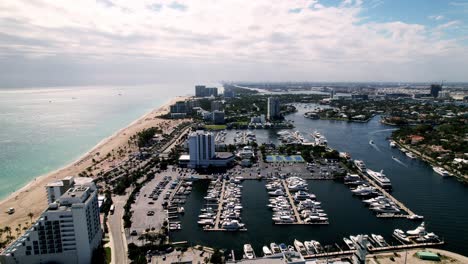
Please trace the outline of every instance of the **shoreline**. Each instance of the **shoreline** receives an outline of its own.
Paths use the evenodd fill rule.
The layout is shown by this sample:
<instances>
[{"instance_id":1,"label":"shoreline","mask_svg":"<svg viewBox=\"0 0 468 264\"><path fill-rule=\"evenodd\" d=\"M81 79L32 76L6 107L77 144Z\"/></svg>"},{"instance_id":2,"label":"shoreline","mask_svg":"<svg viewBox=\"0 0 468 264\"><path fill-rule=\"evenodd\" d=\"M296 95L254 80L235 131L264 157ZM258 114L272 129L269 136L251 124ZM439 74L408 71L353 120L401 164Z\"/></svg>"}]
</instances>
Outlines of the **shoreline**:
<instances>
[{"instance_id":1,"label":"shoreline","mask_svg":"<svg viewBox=\"0 0 468 264\"><path fill-rule=\"evenodd\" d=\"M189 96L177 96L169 99L161 105L142 115L124 127L118 130L111 135L104 138L95 145L89 150L84 153L74 160L57 169L36 177L32 179L19 189L7 195L0 200L0 227L2 228L7 225L14 228L19 223L24 224L24 222L29 222L30 218L26 215L30 212L34 213L33 219L37 217L45 208L47 204L46 200L45 185L52 181L58 180L69 175L74 176L78 176L78 171L82 171L90 165L92 158L97 152L106 153L115 148L121 146L122 138L128 137L149 125L153 122L155 123L162 122L162 119L158 119L157 117L167 112L170 105L177 101L186 99ZM11 215L6 214L7 208L14 207L17 211ZM21 210L29 207L29 211ZM25 202L24 206L20 205Z\"/></svg>"}]
</instances>

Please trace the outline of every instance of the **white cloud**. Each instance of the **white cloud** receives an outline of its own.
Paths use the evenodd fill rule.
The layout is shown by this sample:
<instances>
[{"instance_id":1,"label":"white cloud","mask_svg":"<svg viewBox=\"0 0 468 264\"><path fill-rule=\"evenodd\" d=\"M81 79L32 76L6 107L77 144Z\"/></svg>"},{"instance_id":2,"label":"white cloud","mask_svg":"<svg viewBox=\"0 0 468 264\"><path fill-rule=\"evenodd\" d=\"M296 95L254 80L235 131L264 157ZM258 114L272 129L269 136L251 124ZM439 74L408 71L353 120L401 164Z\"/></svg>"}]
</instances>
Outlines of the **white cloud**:
<instances>
[{"instance_id":1,"label":"white cloud","mask_svg":"<svg viewBox=\"0 0 468 264\"><path fill-rule=\"evenodd\" d=\"M177 1L151 0L134 1L116 0L82 0L78 1L32 0L4 0L0 5L0 56L16 55L29 58L46 57L61 57L71 58L71 62L94 60L98 62L139 60L192 61L201 67L209 62L232 67L244 67L248 64L269 65L287 64L290 78L306 78L313 75L315 80L327 76L338 78L372 79L369 70L381 69L381 73L373 73L376 78L387 78L385 71L395 69L395 65L409 64L430 59L449 58L455 54L466 57L466 47L452 40L445 40L433 33L457 25L453 20L434 29L415 24L409 24L397 21L388 23L364 23L360 16L362 0L345 0L338 6L325 6L315 0L284 1L260 0L251 1L227 0L199 0Z\"/></svg>"}]
</instances>

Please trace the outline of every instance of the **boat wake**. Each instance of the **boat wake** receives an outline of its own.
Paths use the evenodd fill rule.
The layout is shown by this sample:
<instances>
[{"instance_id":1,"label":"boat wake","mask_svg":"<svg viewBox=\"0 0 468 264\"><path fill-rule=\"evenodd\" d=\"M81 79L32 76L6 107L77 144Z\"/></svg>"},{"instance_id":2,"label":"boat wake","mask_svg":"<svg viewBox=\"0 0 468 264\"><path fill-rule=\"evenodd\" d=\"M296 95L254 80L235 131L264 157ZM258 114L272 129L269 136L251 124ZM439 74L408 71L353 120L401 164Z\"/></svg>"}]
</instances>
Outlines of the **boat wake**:
<instances>
[{"instance_id":1,"label":"boat wake","mask_svg":"<svg viewBox=\"0 0 468 264\"><path fill-rule=\"evenodd\" d=\"M393 160L398 163L406 167L408 167L408 165L404 163L397 158L396 157L392 157Z\"/></svg>"},{"instance_id":2,"label":"boat wake","mask_svg":"<svg viewBox=\"0 0 468 264\"><path fill-rule=\"evenodd\" d=\"M382 152L378 146L374 143L370 143L369 145L371 146L376 150L380 152Z\"/></svg>"},{"instance_id":3,"label":"boat wake","mask_svg":"<svg viewBox=\"0 0 468 264\"><path fill-rule=\"evenodd\" d=\"M390 131L394 131L398 129L394 128L390 128L392 129L386 129L378 130L370 132L369 133L370 135L382 132Z\"/></svg>"}]
</instances>

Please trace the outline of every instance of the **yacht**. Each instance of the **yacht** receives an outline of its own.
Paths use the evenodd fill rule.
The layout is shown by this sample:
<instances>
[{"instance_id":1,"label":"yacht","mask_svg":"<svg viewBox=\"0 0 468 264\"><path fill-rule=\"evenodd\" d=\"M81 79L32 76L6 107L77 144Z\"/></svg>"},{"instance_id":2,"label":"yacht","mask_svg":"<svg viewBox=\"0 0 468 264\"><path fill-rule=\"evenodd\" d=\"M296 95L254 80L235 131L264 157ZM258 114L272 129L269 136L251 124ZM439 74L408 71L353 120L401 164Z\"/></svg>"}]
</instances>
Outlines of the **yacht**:
<instances>
[{"instance_id":1,"label":"yacht","mask_svg":"<svg viewBox=\"0 0 468 264\"><path fill-rule=\"evenodd\" d=\"M302 256L307 255L307 251L303 243L297 240L294 240L294 245L298 253L299 252Z\"/></svg>"},{"instance_id":2,"label":"yacht","mask_svg":"<svg viewBox=\"0 0 468 264\"><path fill-rule=\"evenodd\" d=\"M423 233L425 233L425 223L423 222L422 221L421 225L416 228L417 229L412 230L408 230L406 233L406 234L411 235L419 235Z\"/></svg>"},{"instance_id":3,"label":"yacht","mask_svg":"<svg viewBox=\"0 0 468 264\"><path fill-rule=\"evenodd\" d=\"M244 224L241 223L237 220L228 220L223 222L221 227L229 231L236 231L240 229L244 228Z\"/></svg>"},{"instance_id":4,"label":"yacht","mask_svg":"<svg viewBox=\"0 0 468 264\"><path fill-rule=\"evenodd\" d=\"M324 251L321 245L318 241L313 240L309 241L312 243L313 247L316 252L316 253L320 254L318 253L323 253Z\"/></svg>"},{"instance_id":5,"label":"yacht","mask_svg":"<svg viewBox=\"0 0 468 264\"><path fill-rule=\"evenodd\" d=\"M433 170L438 174L444 177L451 176L448 171L441 167L433 167Z\"/></svg>"},{"instance_id":6,"label":"yacht","mask_svg":"<svg viewBox=\"0 0 468 264\"><path fill-rule=\"evenodd\" d=\"M263 246L262 250L263 250L264 257L267 257L272 255L272 251L267 247L269 246Z\"/></svg>"},{"instance_id":7,"label":"yacht","mask_svg":"<svg viewBox=\"0 0 468 264\"><path fill-rule=\"evenodd\" d=\"M286 252L288 250L287 246L283 243L280 243L279 247L281 252Z\"/></svg>"},{"instance_id":8,"label":"yacht","mask_svg":"<svg viewBox=\"0 0 468 264\"><path fill-rule=\"evenodd\" d=\"M409 152L404 153L407 154L405 155L412 159L416 159L416 156L412 153L408 151Z\"/></svg>"},{"instance_id":9,"label":"yacht","mask_svg":"<svg viewBox=\"0 0 468 264\"><path fill-rule=\"evenodd\" d=\"M212 225L210 226L214 225L214 221L211 219L201 219L203 220L199 220L197 223L200 225Z\"/></svg>"},{"instance_id":10,"label":"yacht","mask_svg":"<svg viewBox=\"0 0 468 264\"><path fill-rule=\"evenodd\" d=\"M248 260L249 259L253 259L255 258L255 254L251 245L249 244L244 244L244 253Z\"/></svg>"},{"instance_id":11,"label":"yacht","mask_svg":"<svg viewBox=\"0 0 468 264\"><path fill-rule=\"evenodd\" d=\"M349 239L345 237L344 239L343 237L343 240L350 250L354 250L356 249L353 242Z\"/></svg>"},{"instance_id":12,"label":"yacht","mask_svg":"<svg viewBox=\"0 0 468 264\"><path fill-rule=\"evenodd\" d=\"M313 245L310 241L306 241L305 240L304 245L308 253L309 254L311 255L315 253L313 246Z\"/></svg>"},{"instance_id":13,"label":"yacht","mask_svg":"<svg viewBox=\"0 0 468 264\"><path fill-rule=\"evenodd\" d=\"M384 247L388 246L388 244L382 236L380 235L371 234L372 239L376 242L379 247Z\"/></svg>"},{"instance_id":14,"label":"yacht","mask_svg":"<svg viewBox=\"0 0 468 264\"><path fill-rule=\"evenodd\" d=\"M371 140L370 139L369 144L374 145L375 144L373 140Z\"/></svg>"},{"instance_id":15,"label":"yacht","mask_svg":"<svg viewBox=\"0 0 468 264\"><path fill-rule=\"evenodd\" d=\"M395 214L400 213L400 209L398 208L394 205L388 204L383 204L385 205L381 205L374 207L373 207L370 209L376 212L379 213Z\"/></svg>"},{"instance_id":16,"label":"yacht","mask_svg":"<svg viewBox=\"0 0 468 264\"><path fill-rule=\"evenodd\" d=\"M366 171L367 173L373 181L383 188L387 189L391 189L392 187L391 181L389 180L383 172L383 170L379 171L381 172L374 171L370 169L367 169Z\"/></svg>"},{"instance_id":17,"label":"yacht","mask_svg":"<svg viewBox=\"0 0 468 264\"><path fill-rule=\"evenodd\" d=\"M270 247L272 254L277 254L281 253L281 250L279 246L275 243L271 243L270 246Z\"/></svg>"},{"instance_id":18,"label":"yacht","mask_svg":"<svg viewBox=\"0 0 468 264\"><path fill-rule=\"evenodd\" d=\"M406 235L401 229L395 229L393 233L393 236L399 240L405 243L409 243L411 242L409 238Z\"/></svg>"},{"instance_id":19,"label":"yacht","mask_svg":"<svg viewBox=\"0 0 468 264\"><path fill-rule=\"evenodd\" d=\"M364 162L361 160L355 160L354 163L356 167L357 167L359 171L364 172L366 171L366 167Z\"/></svg>"},{"instance_id":20,"label":"yacht","mask_svg":"<svg viewBox=\"0 0 468 264\"><path fill-rule=\"evenodd\" d=\"M361 185L356 188L356 189L350 191L355 195L358 196L366 196L373 195L375 192L375 188L370 186L365 185Z\"/></svg>"},{"instance_id":21,"label":"yacht","mask_svg":"<svg viewBox=\"0 0 468 264\"><path fill-rule=\"evenodd\" d=\"M293 246L289 245L288 246L288 251L291 252L295 252L295 250Z\"/></svg>"},{"instance_id":22,"label":"yacht","mask_svg":"<svg viewBox=\"0 0 468 264\"><path fill-rule=\"evenodd\" d=\"M397 146L395 142L394 141L390 141L389 145L391 146L389 147L395 148Z\"/></svg>"},{"instance_id":23,"label":"yacht","mask_svg":"<svg viewBox=\"0 0 468 264\"><path fill-rule=\"evenodd\" d=\"M286 194L280 189L276 189L278 190L268 192L269 195L272 196L282 196Z\"/></svg>"}]
</instances>

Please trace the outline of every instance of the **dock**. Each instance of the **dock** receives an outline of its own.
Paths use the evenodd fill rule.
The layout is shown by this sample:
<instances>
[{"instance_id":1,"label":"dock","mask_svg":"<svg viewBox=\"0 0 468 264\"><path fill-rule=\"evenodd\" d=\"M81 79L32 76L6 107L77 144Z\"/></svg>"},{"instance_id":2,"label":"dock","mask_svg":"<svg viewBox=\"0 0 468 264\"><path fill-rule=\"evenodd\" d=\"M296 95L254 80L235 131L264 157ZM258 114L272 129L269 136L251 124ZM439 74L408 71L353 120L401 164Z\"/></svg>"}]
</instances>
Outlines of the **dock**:
<instances>
[{"instance_id":1,"label":"dock","mask_svg":"<svg viewBox=\"0 0 468 264\"><path fill-rule=\"evenodd\" d=\"M442 241L440 241L438 242L416 243L412 244L407 244L391 246L383 247L379 247L369 248L368 251L372 253L375 252L390 251L402 249L406 249L422 247L431 247L443 245L446 242Z\"/></svg>"},{"instance_id":2,"label":"dock","mask_svg":"<svg viewBox=\"0 0 468 264\"><path fill-rule=\"evenodd\" d=\"M294 202L294 200L290 192L285 180L281 180L282 183L288 197L289 202L293 210L296 221L296 224L304 224L304 222L302 221L296 206Z\"/></svg>"},{"instance_id":3,"label":"dock","mask_svg":"<svg viewBox=\"0 0 468 264\"><path fill-rule=\"evenodd\" d=\"M382 214L378 215L378 217L385 218L408 218L413 215L417 215L413 212L401 202L394 197L383 188L381 187L366 175L362 172L358 171L358 174L367 181L368 181L370 185L371 185L377 189L386 197L387 197L392 200L395 204L399 206L399 208L407 213L407 215L399 214Z\"/></svg>"}]
</instances>

